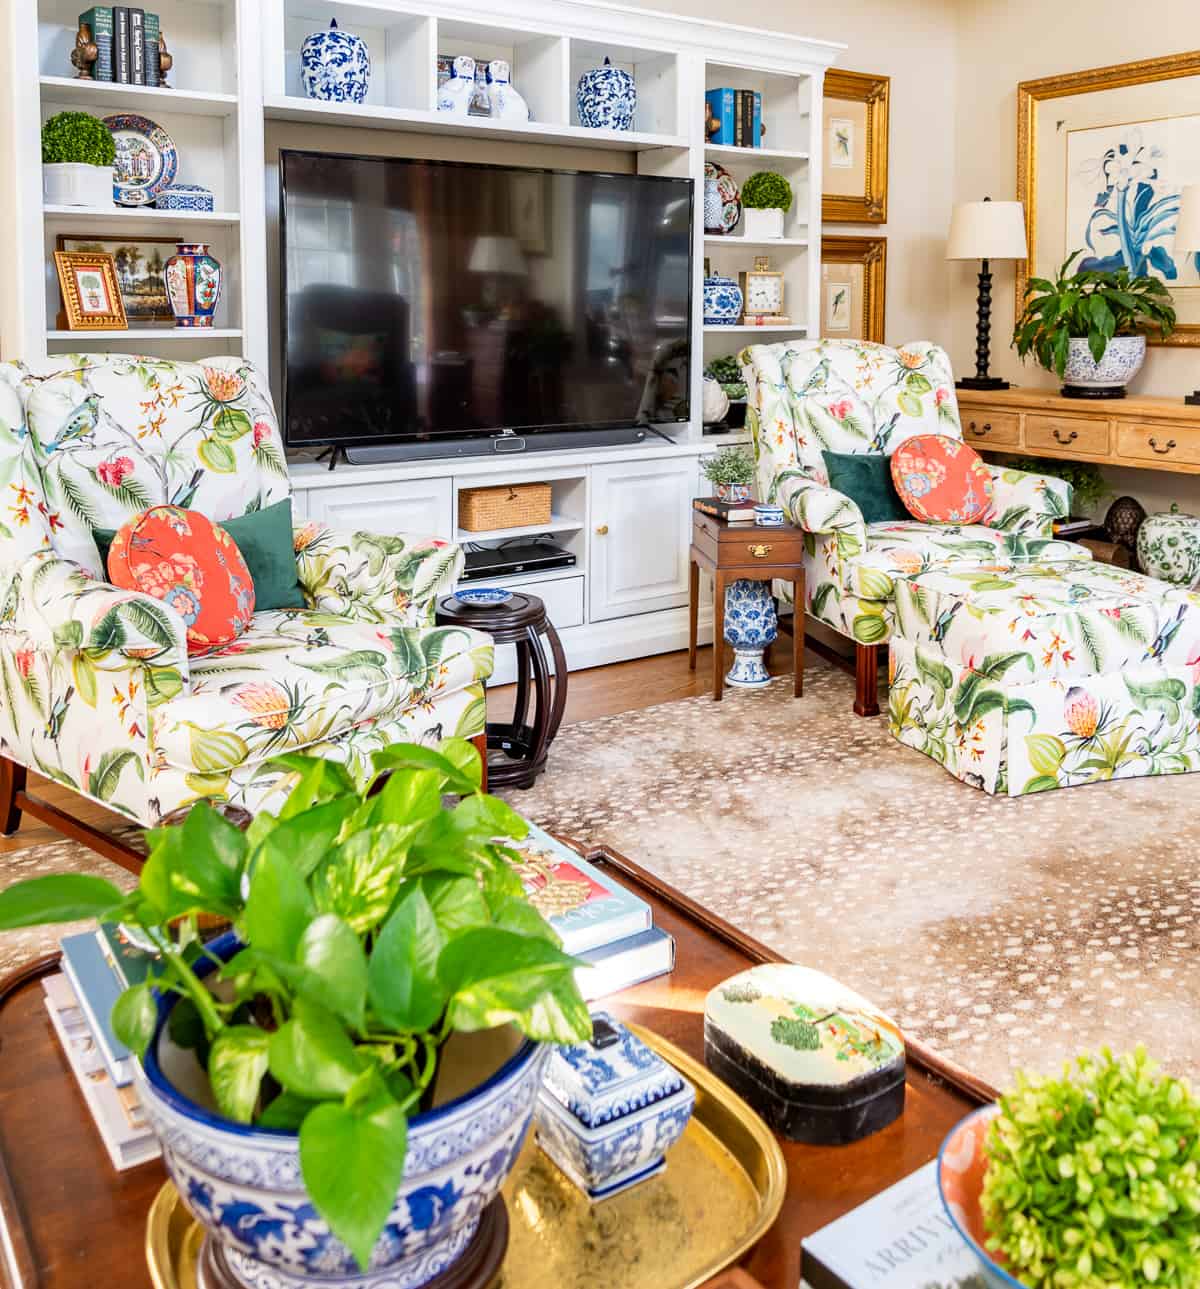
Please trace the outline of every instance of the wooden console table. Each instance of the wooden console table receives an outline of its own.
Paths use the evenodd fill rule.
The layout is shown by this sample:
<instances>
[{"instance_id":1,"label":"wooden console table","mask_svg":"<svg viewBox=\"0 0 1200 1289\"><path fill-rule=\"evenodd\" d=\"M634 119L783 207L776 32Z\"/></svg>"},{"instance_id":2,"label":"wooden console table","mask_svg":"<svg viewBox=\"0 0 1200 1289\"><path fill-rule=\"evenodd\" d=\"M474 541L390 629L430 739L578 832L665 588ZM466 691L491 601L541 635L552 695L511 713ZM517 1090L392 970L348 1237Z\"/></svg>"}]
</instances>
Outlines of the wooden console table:
<instances>
[{"instance_id":1,"label":"wooden console table","mask_svg":"<svg viewBox=\"0 0 1200 1289\"><path fill-rule=\"evenodd\" d=\"M1137 397L1107 400L1068 399L1053 391L1013 389L990 392L957 390L964 439L980 449L1183 473L1200 473L1200 406L1188 405L1180 399Z\"/></svg>"}]
</instances>

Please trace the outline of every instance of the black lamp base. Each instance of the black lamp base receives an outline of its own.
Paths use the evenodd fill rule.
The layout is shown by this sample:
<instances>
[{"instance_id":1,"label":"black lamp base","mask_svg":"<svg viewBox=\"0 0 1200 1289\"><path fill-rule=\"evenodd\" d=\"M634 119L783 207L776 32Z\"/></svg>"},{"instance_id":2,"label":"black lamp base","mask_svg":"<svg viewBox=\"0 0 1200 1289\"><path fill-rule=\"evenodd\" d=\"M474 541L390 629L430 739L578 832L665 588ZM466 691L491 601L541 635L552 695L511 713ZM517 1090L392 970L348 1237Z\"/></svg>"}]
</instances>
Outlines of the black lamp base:
<instances>
[{"instance_id":1,"label":"black lamp base","mask_svg":"<svg viewBox=\"0 0 1200 1289\"><path fill-rule=\"evenodd\" d=\"M1186 396L1184 400L1185 404L1200 406L1200 388L1191 394Z\"/></svg>"},{"instance_id":2,"label":"black lamp base","mask_svg":"<svg viewBox=\"0 0 1200 1289\"><path fill-rule=\"evenodd\" d=\"M996 391L1010 388L1010 382L996 377L977 377L961 378L955 382L956 388L968 390L987 391Z\"/></svg>"}]
</instances>

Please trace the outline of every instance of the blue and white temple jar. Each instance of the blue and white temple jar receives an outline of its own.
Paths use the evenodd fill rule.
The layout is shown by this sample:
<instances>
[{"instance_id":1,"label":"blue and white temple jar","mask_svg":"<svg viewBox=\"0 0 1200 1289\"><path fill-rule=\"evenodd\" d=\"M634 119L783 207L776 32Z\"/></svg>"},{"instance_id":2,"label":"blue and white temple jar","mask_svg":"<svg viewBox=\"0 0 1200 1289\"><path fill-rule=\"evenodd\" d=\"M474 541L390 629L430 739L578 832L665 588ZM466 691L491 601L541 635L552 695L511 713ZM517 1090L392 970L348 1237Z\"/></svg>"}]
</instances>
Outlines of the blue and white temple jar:
<instances>
[{"instance_id":1,"label":"blue and white temple jar","mask_svg":"<svg viewBox=\"0 0 1200 1289\"><path fill-rule=\"evenodd\" d=\"M460 55L454 58L450 78L444 82L438 91L436 110L464 118L468 116L471 104L476 88L476 66L474 58Z\"/></svg>"},{"instance_id":2,"label":"blue and white temple jar","mask_svg":"<svg viewBox=\"0 0 1200 1289\"><path fill-rule=\"evenodd\" d=\"M365 41L359 36L340 30L335 19L331 19L329 29L311 34L301 45L301 75L305 93L309 98L337 102L364 103L368 91L371 69L369 50Z\"/></svg>"},{"instance_id":3,"label":"blue and white temple jar","mask_svg":"<svg viewBox=\"0 0 1200 1289\"><path fill-rule=\"evenodd\" d=\"M777 638L778 621L769 582L739 578L727 588L725 602L724 639L734 650L733 662L724 682L732 687L759 688L769 683L770 677L763 660L763 650Z\"/></svg>"},{"instance_id":4,"label":"blue and white temple jar","mask_svg":"<svg viewBox=\"0 0 1200 1289\"><path fill-rule=\"evenodd\" d=\"M577 106L580 123L585 127L623 131L632 131L637 101L637 92L634 78L630 73L611 65L610 59L606 57L603 65L584 73L577 84Z\"/></svg>"},{"instance_id":5,"label":"blue and white temple jar","mask_svg":"<svg viewBox=\"0 0 1200 1289\"><path fill-rule=\"evenodd\" d=\"M736 325L740 322L743 306L743 296L737 282L731 278L719 274L704 278L703 293L703 320L705 325Z\"/></svg>"},{"instance_id":6,"label":"blue and white temple jar","mask_svg":"<svg viewBox=\"0 0 1200 1289\"><path fill-rule=\"evenodd\" d=\"M510 64L503 60L491 60L487 66L487 81L490 97L490 114L492 118L510 122L527 122L531 117L528 105L521 94L510 83Z\"/></svg>"}]
</instances>

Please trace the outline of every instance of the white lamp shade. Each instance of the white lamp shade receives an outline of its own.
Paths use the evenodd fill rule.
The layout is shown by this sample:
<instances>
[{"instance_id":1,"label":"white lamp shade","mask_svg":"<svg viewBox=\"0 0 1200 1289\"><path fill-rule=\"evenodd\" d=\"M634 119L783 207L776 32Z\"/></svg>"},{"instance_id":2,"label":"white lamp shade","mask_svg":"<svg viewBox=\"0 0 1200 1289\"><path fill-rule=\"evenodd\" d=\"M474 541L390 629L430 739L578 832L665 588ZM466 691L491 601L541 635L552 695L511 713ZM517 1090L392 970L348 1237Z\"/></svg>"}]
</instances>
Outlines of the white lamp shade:
<instances>
[{"instance_id":1,"label":"white lamp shade","mask_svg":"<svg viewBox=\"0 0 1200 1289\"><path fill-rule=\"evenodd\" d=\"M469 272L502 274L522 277L526 272L525 260L517 240L510 236L484 235L477 238L473 246L468 265Z\"/></svg>"},{"instance_id":2,"label":"white lamp shade","mask_svg":"<svg viewBox=\"0 0 1200 1289\"><path fill-rule=\"evenodd\" d=\"M1200 252L1200 183L1184 186L1181 193L1180 207L1176 225L1174 246L1177 252L1184 253Z\"/></svg>"},{"instance_id":3,"label":"white lamp shade","mask_svg":"<svg viewBox=\"0 0 1200 1289\"><path fill-rule=\"evenodd\" d=\"M953 210L948 237L946 256L948 260L1023 259L1027 254L1023 205L1015 201L978 201L959 204Z\"/></svg>"}]
</instances>

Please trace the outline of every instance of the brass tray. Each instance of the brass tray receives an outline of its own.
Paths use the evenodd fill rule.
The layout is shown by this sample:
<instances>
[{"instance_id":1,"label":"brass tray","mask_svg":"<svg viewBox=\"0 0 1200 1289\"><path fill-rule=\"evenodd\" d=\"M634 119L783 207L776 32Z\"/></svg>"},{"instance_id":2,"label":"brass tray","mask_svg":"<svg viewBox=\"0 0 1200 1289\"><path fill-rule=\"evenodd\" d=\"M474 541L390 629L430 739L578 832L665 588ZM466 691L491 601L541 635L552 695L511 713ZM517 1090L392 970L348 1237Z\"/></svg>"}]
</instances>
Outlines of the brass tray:
<instances>
[{"instance_id":1,"label":"brass tray","mask_svg":"<svg viewBox=\"0 0 1200 1289\"><path fill-rule=\"evenodd\" d=\"M681 1140L668 1152L668 1169L657 1177L594 1206L536 1146L532 1131L503 1190L510 1221L509 1248L495 1289L522 1289L552 1283L559 1289L593 1289L599 1273L608 1289L693 1289L739 1259L767 1232L779 1213L786 1189L786 1167L777 1141L755 1112L704 1066L666 1040L632 1024L628 1027L686 1077L696 1088L695 1112ZM165 1183L149 1214L146 1247L148 1264L155 1289L197 1289L196 1266L204 1231L185 1210L173 1183Z\"/></svg>"}]
</instances>

